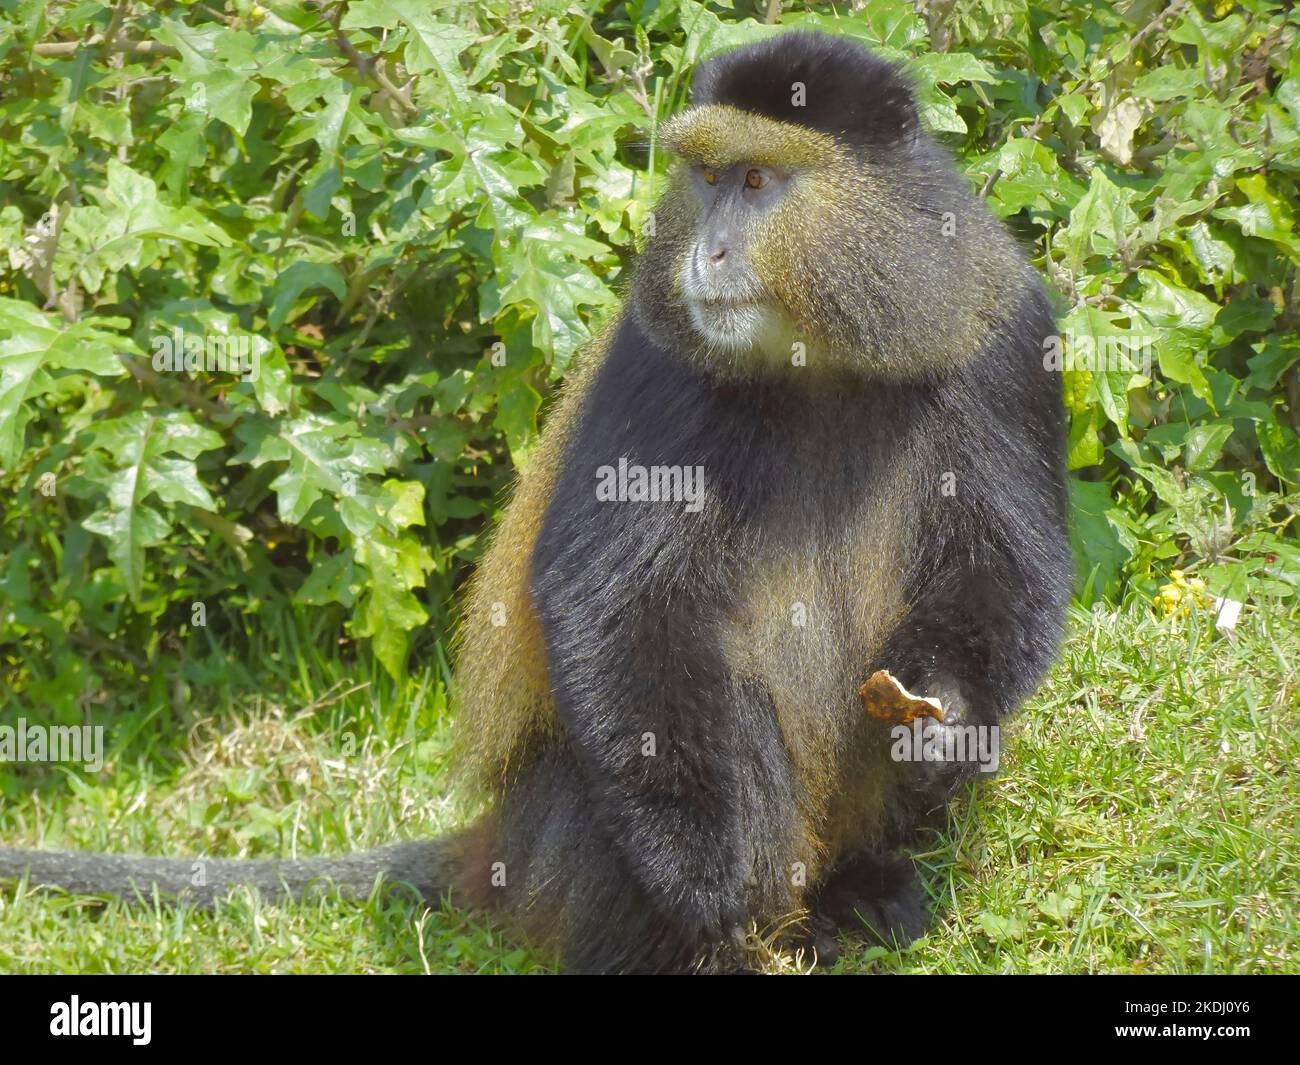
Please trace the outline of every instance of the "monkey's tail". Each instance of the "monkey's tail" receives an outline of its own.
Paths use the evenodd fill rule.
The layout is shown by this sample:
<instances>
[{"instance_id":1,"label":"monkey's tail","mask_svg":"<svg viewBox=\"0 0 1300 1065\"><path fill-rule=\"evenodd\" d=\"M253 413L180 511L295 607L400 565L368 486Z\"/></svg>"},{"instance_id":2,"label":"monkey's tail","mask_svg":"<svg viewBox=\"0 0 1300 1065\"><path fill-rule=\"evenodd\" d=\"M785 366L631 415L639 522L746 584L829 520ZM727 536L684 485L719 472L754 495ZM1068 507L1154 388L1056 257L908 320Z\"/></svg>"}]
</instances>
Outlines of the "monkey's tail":
<instances>
[{"instance_id":1,"label":"monkey's tail","mask_svg":"<svg viewBox=\"0 0 1300 1065\"><path fill-rule=\"evenodd\" d=\"M344 896L366 898L381 876L389 884L410 883L429 903L437 904L455 882L462 833L426 841L399 843L349 855L295 860L162 859L79 852L0 850L0 881L27 878L30 885L60 888L75 894L108 894L129 898L151 898L155 888L160 896L181 900L206 909L236 886L250 886L267 896L300 898L335 888Z\"/></svg>"}]
</instances>

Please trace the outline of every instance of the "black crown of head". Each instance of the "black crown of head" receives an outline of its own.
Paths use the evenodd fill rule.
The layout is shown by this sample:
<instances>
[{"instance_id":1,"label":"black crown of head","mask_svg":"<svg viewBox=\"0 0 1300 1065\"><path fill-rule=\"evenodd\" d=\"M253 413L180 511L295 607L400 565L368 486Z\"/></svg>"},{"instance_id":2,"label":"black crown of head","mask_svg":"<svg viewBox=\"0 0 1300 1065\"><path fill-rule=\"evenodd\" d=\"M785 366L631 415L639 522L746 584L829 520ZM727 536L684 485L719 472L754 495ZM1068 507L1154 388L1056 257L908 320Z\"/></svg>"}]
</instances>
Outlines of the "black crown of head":
<instances>
[{"instance_id":1,"label":"black crown of head","mask_svg":"<svg viewBox=\"0 0 1300 1065\"><path fill-rule=\"evenodd\" d=\"M910 85L896 66L853 41L816 32L789 32L712 57L697 70L691 98L694 105L721 104L818 130L853 148L882 147L910 143L920 126ZM793 85L803 84L802 107L795 104Z\"/></svg>"}]
</instances>

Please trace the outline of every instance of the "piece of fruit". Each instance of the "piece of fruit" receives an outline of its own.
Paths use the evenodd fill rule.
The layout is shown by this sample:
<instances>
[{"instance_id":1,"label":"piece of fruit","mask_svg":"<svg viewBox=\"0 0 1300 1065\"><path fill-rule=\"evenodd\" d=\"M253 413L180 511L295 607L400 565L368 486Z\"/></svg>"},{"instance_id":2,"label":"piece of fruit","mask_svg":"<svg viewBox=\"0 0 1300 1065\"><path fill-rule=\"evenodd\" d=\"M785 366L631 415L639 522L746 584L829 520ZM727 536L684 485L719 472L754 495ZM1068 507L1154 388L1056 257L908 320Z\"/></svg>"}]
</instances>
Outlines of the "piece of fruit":
<instances>
[{"instance_id":1,"label":"piece of fruit","mask_svg":"<svg viewBox=\"0 0 1300 1065\"><path fill-rule=\"evenodd\" d=\"M943 709L939 700L910 693L888 670L878 670L857 691L867 713L880 720L895 724L909 724L919 717L928 716L940 722L944 720Z\"/></svg>"}]
</instances>

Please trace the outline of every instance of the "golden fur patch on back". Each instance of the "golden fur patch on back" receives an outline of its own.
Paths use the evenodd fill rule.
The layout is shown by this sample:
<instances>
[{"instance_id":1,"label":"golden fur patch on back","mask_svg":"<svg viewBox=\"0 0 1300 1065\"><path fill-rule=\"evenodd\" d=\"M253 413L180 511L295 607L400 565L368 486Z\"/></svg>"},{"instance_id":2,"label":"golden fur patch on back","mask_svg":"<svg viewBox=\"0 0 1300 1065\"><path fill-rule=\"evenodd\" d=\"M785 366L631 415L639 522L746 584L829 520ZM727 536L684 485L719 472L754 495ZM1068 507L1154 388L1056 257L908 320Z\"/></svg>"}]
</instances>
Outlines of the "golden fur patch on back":
<instances>
[{"instance_id":1,"label":"golden fur patch on back","mask_svg":"<svg viewBox=\"0 0 1300 1065\"><path fill-rule=\"evenodd\" d=\"M561 397L546 424L537 448L517 482L513 496L468 588L463 619L457 634L456 748L452 764L477 793L498 794L521 769L538 743L555 734L557 726L541 630L529 592L531 562L541 520L554 493L569 436L593 377L606 355L610 333L598 340L563 384Z\"/></svg>"}]
</instances>

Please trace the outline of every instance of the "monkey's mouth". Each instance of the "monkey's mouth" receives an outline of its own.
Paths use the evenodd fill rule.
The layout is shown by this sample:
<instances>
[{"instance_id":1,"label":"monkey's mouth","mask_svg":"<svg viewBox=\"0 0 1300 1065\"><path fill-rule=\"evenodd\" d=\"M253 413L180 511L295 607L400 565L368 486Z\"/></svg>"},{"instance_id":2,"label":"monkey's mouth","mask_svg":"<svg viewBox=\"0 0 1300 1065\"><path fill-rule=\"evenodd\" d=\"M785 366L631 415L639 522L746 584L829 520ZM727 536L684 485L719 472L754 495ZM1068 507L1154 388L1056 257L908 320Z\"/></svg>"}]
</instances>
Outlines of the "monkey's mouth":
<instances>
[{"instance_id":1,"label":"monkey's mouth","mask_svg":"<svg viewBox=\"0 0 1300 1065\"><path fill-rule=\"evenodd\" d=\"M767 302L752 298L709 298L690 300L688 306L693 325L710 347L721 350L742 351L751 348L765 333L770 325L771 309Z\"/></svg>"},{"instance_id":2,"label":"monkey's mouth","mask_svg":"<svg viewBox=\"0 0 1300 1065\"><path fill-rule=\"evenodd\" d=\"M710 298L693 300L694 306L713 312L722 312L737 311L748 308L758 308L764 306L763 302L755 299Z\"/></svg>"},{"instance_id":3,"label":"monkey's mouth","mask_svg":"<svg viewBox=\"0 0 1300 1065\"><path fill-rule=\"evenodd\" d=\"M752 299L708 298L692 300L689 305L692 316L698 325L704 324L712 329L733 327L756 321L767 309L764 301Z\"/></svg>"}]
</instances>

